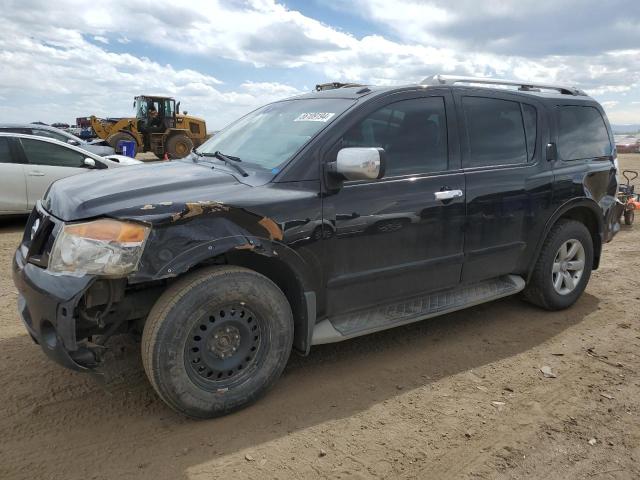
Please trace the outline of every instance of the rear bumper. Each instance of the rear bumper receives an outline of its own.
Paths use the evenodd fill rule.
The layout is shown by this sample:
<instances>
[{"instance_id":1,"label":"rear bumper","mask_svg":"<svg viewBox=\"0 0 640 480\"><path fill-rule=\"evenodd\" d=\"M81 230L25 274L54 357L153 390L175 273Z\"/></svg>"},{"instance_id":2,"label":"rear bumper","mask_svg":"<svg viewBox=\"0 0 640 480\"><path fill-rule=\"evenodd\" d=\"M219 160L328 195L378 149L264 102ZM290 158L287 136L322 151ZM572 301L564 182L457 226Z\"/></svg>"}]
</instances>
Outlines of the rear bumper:
<instances>
[{"instance_id":1,"label":"rear bumper","mask_svg":"<svg viewBox=\"0 0 640 480\"><path fill-rule=\"evenodd\" d=\"M95 359L91 351L76 342L76 320L74 316L78 303L86 290L90 287L94 280L92 276L75 277L51 274L46 270L25 261L20 247L14 255L12 269L13 281L19 293L18 309L27 330L35 342L39 344L47 356L64 367L81 371L88 370L95 365Z\"/></svg>"}]
</instances>

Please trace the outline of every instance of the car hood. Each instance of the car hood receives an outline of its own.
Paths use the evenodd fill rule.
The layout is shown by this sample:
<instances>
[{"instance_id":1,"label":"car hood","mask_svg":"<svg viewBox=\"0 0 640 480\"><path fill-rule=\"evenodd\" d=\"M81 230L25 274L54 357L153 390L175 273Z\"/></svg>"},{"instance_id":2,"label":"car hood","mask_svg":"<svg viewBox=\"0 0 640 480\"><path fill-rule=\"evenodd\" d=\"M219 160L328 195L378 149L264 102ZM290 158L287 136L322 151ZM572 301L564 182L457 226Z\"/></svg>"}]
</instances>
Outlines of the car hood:
<instances>
[{"instance_id":1,"label":"car hood","mask_svg":"<svg viewBox=\"0 0 640 480\"><path fill-rule=\"evenodd\" d=\"M45 209L55 216L65 221L72 221L101 216L106 216L135 218L143 216L149 217L171 209L172 204L177 208L188 202L221 202L228 198L239 197L246 197L248 191L254 187L239 182L231 173L217 168L213 169L207 164L198 164L187 161L172 161L128 166L124 168L94 170L85 174L64 178L53 183L42 202Z\"/></svg>"}]
</instances>

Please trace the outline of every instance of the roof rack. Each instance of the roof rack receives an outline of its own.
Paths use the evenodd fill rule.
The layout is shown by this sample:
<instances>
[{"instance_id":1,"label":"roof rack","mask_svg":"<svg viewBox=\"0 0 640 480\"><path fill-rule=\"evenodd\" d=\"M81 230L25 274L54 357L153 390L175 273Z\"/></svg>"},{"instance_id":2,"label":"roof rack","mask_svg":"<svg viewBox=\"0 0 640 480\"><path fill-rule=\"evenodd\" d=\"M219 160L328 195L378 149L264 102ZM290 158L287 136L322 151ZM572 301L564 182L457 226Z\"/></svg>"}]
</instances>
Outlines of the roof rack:
<instances>
[{"instance_id":1,"label":"roof rack","mask_svg":"<svg viewBox=\"0 0 640 480\"><path fill-rule=\"evenodd\" d=\"M329 83L318 84L315 86L315 90L318 91L330 90L335 89L351 87L362 87L366 86L362 84L352 83L329 82Z\"/></svg>"},{"instance_id":2,"label":"roof rack","mask_svg":"<svg viewBox=\"0 0 640 480\"><path fill-rule=\"evenodd\" d=\"M519 91L540 91L539 89L557 90L562 94L577 96L586 96L586 93L578 88L564 85L539 83L535 82L529 82L514 80L495 79L487 77L472 77L464 76L444 75L438 74L424 79L420 84L427 85L452 85L458 83L470 83L496 85L500 85L517 86Z\"/></svg>"}]
</instances>

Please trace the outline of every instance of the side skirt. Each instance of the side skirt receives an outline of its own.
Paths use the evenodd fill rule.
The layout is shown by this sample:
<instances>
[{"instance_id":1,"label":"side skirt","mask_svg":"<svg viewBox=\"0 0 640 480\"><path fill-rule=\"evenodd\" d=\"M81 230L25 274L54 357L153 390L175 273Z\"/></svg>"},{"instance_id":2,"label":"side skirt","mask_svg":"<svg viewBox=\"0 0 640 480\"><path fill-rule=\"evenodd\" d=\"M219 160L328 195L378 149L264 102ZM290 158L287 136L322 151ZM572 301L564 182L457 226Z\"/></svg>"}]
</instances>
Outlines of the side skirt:
<instances>
[{"instance_id":1,"label":"side skirt","mask_svg":"<svg viewBox=\"0 0 640 480\"><path fill-rule=\"evenodd\" d=\"M465 285L404 300L400 302L379 306L326 319L315 325L312 338L312 345L332 343L407 324L456 311L518 293L525 288L525 282L523 278L513 275L508 275L471 284Z\"/></svg>"}]
</instances>

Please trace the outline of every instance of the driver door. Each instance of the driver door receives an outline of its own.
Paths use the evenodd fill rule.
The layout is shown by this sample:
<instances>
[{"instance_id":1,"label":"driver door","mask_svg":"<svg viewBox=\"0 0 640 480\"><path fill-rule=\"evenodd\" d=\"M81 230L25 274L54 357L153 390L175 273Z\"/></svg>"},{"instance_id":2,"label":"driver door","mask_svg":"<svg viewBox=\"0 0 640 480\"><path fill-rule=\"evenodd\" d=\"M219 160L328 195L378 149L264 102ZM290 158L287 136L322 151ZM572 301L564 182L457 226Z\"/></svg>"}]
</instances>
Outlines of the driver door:
<instances>
[{"instance_id":1,"label":"driver door","mask_svg":"<svg viewBox=\"0 0 640 480\"><path fill-rule=\"evenodd\" d=\"M335 234L325 241L327 272L327 312L330 316L390 303L421 294L455 286L459 283L462 268L465 213L464 176L460 168L459 149L454 127L455 111L451 94L448 90L433 90L428 93L415 91L384 98L369 107L344 133L333 152L345 147L383 147L386 155L386 173L380 181L345 181L339 191L322 199L324 216L335 225ZM456 191L455 199L439 200L434 194L449 190Z\"/></svg>"}]
</instances>

